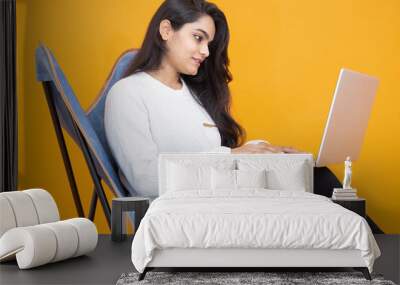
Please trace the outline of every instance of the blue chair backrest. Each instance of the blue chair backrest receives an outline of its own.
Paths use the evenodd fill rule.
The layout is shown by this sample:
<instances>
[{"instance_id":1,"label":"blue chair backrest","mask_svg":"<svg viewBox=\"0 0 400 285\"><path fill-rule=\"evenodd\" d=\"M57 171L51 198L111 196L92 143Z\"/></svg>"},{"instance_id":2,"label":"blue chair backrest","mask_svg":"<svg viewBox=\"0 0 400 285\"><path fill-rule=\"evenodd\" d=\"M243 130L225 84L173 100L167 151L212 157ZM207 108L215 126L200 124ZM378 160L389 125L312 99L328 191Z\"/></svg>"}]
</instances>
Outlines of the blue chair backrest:
<instances>
[{"instance_id":1,"label":"blue chair backrest","mask_svg":"<svg viewBox=\"0 0 400 285\"><path fill-rule=\"evenodd\" d=\"M100 92L97 98L91 106L86 113L88 118L97 134L104 148L108 155L112 158L112 162L116 169L118 168L117 164L113 157L106 138L104 124L104 117L105 103L107 95L111 87L119 80L123 77L126 71L134 57L137 53L137 50L128 50L121 55L116 62L108 78Z\"/></svg>"},{"instance_id":2,"label":"blue chair backrest","mask_svg":"<svg viewBox=\"0 0 400 285\"><path fill-rule=\"evenodd\" d=\"M79 145L81 148L74 126L75 123L83 137L95 162L98 174L107 184L118 198L132 195L135 193L128 193L122 184L117 173L117 167L109 149L104 133L103 120L99 124L101 125L100 138L92 123L95 119L95 113L89 118L82 108L60 67L49 49L41 44L36 50L36 76L38 81L45 82L50 82L50 89L55 105L58 117L63 127ZM95 109L99 112L104 111L104 106L105 96L113 83L108 79L109 84L104 88L99 101L96 102L103 106ZM114 82L118 80L116 72L115 77Z\"/></svg>"}]
</instances>

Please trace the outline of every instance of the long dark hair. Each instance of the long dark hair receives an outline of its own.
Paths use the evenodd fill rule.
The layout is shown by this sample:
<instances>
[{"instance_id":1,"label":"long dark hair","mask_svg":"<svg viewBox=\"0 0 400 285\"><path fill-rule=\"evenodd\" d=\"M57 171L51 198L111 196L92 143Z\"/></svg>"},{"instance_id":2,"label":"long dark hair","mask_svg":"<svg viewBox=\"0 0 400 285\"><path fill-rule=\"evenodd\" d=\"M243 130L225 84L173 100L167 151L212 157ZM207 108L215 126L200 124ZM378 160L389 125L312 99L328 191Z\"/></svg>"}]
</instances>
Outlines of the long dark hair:
<instances>
[{"instance_id":1,"label":"long dark hair","mask_svg":"<svg viewBox=\"0 0 400 285\"><path fill-rule=\"evenodd\" d=\"M196 100L205 108L214 121L221 135L221 142L222 146L235 147L242 145L244 140L245 134L244 129L230 116L231 98L228 83L232 80L232 76L228 68L229 64L229 60L227 51L229 40L229 30L226 18L224 14L215 4L202 0L165 0L157 11L150 22L142 46L127 70L125 77L140 71L149 71L158 69L161 64L162 58L166 50L165 44L159 32L159 25L162 20L167 19L171 22L172 28L176 31L180 29L184 24L194 22L204 15L208 15L213 19L216 29L214 40L210 43L209 50L209 55L201 65L196 75L189 75L181 74Z\"/></svg>"}]
</instances>

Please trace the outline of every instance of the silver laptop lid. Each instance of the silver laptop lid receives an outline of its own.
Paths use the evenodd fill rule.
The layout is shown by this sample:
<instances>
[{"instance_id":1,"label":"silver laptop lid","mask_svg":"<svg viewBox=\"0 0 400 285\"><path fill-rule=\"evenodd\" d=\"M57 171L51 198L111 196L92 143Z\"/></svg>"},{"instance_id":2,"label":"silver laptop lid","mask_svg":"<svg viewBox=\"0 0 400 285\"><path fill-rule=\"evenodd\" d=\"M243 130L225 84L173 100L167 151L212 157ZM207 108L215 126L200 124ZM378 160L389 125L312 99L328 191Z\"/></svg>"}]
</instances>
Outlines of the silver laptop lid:
<instances>
[{"instance_id":1,"label":"silver laptop lid","mask_svg":"<svg viewBox=\"0 0 400 285\"><path fill-rule=\"evenodd\" d=\"M377 78L364 74L346 69L341 69L335 91L327 122L325 128L316 163L316 166L325 166L329 164L342 163L349 155L353 161L358 159L364 136L368 123L373 103L379 82Z\"/></svg>"}]
</instances>

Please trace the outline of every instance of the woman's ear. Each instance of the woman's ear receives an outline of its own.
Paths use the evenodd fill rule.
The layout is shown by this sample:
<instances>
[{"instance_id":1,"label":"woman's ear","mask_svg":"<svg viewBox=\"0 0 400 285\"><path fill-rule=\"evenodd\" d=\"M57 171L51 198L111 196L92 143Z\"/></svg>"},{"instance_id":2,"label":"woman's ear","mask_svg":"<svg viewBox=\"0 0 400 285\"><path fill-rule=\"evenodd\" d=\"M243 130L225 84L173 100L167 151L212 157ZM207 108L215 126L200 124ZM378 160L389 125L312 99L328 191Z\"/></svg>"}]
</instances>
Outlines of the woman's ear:
<instances>
[{"instance_id":1,"label":"woman's ear","mask_svg":"<svg viewBox=\"0 0 400 285\"><path fill-rule=\"evenodd\" d=\"M161 36L164 41L167 41L172 35L173 31L172 26L170 21L166 19L165 19L160 22L160 24L159 31Z\"/></svg>"}]
</instances>

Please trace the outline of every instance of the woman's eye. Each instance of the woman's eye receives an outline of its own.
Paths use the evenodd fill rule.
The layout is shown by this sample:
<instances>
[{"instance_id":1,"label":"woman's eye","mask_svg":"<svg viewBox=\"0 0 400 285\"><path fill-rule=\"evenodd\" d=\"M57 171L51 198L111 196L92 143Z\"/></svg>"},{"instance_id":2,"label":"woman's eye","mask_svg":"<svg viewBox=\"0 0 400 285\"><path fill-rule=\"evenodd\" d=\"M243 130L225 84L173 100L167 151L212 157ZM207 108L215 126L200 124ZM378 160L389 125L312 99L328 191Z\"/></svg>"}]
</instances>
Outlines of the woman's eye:
<instances>
[{"instance_id":1,"label":"woman's eye","mask_svg":"<svg viewBox=\"0 0 400 285\"><path fill-rule=\"evenodd\" d=\"M199 43L200 41L201 43L202 37L198 35L194 35L194 37Z\"/></svg>"}]
</instances>

